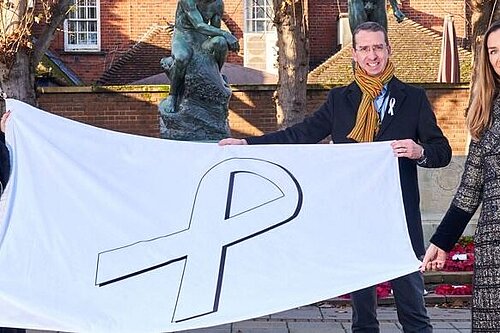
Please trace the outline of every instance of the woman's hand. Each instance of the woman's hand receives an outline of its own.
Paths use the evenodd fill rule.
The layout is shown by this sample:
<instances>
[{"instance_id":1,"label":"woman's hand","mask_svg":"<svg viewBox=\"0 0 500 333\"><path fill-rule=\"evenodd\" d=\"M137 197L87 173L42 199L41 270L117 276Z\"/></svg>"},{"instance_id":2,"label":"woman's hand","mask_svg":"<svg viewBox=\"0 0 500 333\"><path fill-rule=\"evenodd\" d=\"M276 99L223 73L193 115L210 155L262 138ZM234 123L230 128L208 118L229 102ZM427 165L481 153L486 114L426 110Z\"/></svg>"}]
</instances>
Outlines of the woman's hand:
<instances>
[{"instance_id":1,"label":"woman's hand","mask_svg":"<svg viewBox=\"0 0 500 333\"><path fill-rule=\"evenodd\" d=\"M0 122L0 130L5 133L6 125L6 123L10 115L11 111L10 110L6 112L2 115Z\"/></svg>"},{"instance_id":2,"label":"woman's hand","mask_svg":"<svg viewBox=\"0 0 500 333\"><path fill-rule=\"evenodd\" d=\"M447 254L446 252L435 245L431 243L428 248L424 257L420 270L421 272L425 272L427 270L439 270L443 269L446 260Z\"/></svg>"}]
</instances>

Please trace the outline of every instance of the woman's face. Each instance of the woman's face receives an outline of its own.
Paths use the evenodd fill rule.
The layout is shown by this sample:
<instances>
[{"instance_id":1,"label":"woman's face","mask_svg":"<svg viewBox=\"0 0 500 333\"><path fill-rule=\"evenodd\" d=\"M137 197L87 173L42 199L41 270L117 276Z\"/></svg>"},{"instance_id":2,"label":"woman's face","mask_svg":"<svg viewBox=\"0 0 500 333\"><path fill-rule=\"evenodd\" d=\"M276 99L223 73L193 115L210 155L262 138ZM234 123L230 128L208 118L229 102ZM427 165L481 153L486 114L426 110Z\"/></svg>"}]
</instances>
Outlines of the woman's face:
<instances>
[{"instance_id":1,"label":"woman's face","mask_svg":"<svg viewBox=\"0 0 500 333\"><path fill-rule=\"evenodd\" d=\"M500 76L500 29L497 29L489 34L487 41L487 50L489 58L490 63L492 67L497 75L498 76Z\"/></svg>"}]
</instances>

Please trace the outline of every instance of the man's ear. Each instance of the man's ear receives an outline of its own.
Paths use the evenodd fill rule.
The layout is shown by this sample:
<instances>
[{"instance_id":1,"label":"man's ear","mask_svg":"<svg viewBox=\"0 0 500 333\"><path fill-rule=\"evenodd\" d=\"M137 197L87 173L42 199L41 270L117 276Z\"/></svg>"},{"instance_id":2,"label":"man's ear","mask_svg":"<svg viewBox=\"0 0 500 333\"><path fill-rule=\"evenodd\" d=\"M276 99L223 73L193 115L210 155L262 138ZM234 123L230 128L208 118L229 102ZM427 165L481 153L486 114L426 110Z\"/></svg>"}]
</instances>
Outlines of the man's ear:
<instances>
[{"instance_id":1,"label":"man's ear","mask_svg":"<svg viewBox=\"0 0 500 333\"><path fill-rule=\"evenodd\" d=\"M356 62L356 50L353 48L355 47L351 48L352 53L351 51L352 61L355 62Z\"/></svg>"}]
</instances>

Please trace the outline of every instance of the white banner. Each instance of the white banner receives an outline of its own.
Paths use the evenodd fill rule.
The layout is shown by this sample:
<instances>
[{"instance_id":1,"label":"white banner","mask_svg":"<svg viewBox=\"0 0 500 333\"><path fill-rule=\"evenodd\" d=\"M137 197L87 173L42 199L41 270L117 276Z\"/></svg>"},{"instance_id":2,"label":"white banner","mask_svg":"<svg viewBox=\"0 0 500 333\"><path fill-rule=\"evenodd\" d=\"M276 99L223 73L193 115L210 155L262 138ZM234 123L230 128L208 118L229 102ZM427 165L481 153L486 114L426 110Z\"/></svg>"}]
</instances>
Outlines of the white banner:
<instances>
[{"instance_id":1,"label":"white banner","mask_svg":"<svg viewBox=\"0 0 500 333\"><path fill-rule=\"evenodd\" d=\"M89 126L47 113L15 100L7 100L7 106L12 112L6 133L13 168L10 181L0 203L0 326L92 333L167 332L217 325L261 316L320 301L416 271L420 263L415 257L408 237L400 189L397 161L388 142L364 144L320 145L219 146L214 143L178 142L118 133Z\"/></svg>"}]
</instances>

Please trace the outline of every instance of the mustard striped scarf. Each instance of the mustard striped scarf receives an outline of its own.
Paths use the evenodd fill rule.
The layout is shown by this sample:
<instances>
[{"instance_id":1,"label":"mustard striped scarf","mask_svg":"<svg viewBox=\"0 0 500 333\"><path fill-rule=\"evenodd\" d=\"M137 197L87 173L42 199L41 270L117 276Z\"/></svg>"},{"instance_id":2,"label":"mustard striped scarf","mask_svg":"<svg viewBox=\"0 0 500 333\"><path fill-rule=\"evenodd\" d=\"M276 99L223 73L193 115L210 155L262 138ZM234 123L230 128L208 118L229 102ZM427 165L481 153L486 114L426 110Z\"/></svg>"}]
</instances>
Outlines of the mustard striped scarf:
<instances>
[{"instance_id":1,"label":"mustard striped scarf","mask_svg":"<svg viewBox=\"0 0 500 333\"><path fill-rule=\"evenodd\" d=\"M355 81L363 93L361 102L358 109L355 126L347 137L353 139L358 142L372 142L379 129L379 116L376 109L375 102L376 97L380 94L385 84L391 80L394 75L394 66L389 60L385 69L380 75L375 77L370 75L356 63L354 74Z\"/></svg>"}]
</instances>

